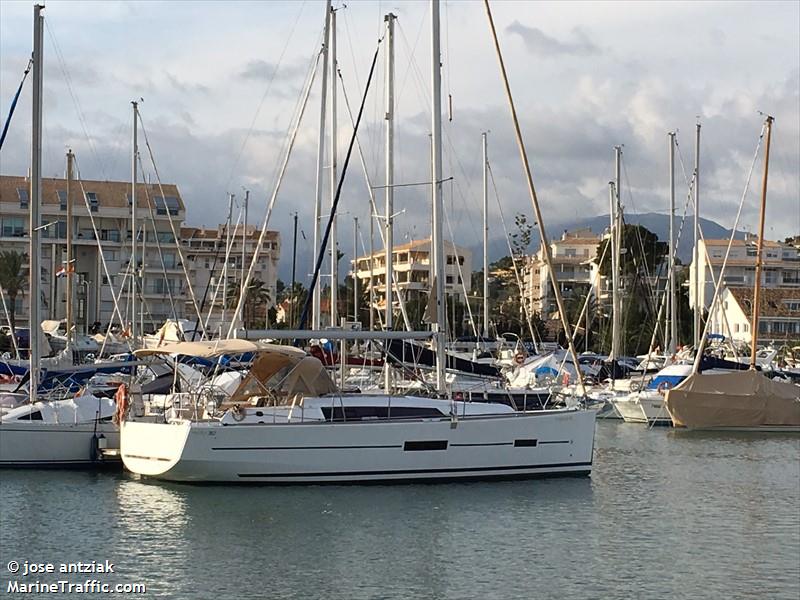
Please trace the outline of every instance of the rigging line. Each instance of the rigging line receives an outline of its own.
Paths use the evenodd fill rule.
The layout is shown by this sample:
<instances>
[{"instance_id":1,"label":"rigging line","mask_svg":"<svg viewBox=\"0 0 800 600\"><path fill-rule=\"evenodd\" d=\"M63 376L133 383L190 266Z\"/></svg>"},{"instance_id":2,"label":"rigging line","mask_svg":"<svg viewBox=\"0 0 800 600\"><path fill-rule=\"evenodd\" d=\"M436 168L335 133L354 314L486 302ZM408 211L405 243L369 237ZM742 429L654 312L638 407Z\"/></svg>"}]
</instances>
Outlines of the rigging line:
<instances>
[{"instance_id":1,"label":"rigging line","mask_svg":"<svg viewBox=\"0 0 800 600\"><path fill-rule=\"evenodd\" d=\"M530 312L524 294L522 282L511 245L509 238L509 233L506 225L497 187L490 162L487 159L487 169L489 173L492 184L502 226L503 226L506 241L509 251L517 285L519 292L523 311L534 346L534 350L538 355L538 345L536 339L538 334L539 340L543 339L538 329L531 318Z\"/></svg>"},{"instance_id":2,"label":"rigging line","mask_svg":"<svg viewBox=\"0 0 800 600\"><path fill-rule=\"evenodd\" d=\"M143 135L150 160L153 167L157 182L158 188L165 206L167 218L174 238L177 252L187 284L193 307L198 316L201 317L196 299L189 275L185 257L179 241L180 239L179 233L176 229L169 207L166 204L166 195L163 189L162 181L160 175L154 156L153 150L149 140L141 113L137 108L137 113L139 117L139 122Z\"/></svg>"},{"instance_id":3,"label":"rigging line","mask_svg":"<svg viewBox=\"0 0 800 600\"><path fill-rule=\"evenodd\" d=\"M641 251L642 261L644 265L645 277L644 287L648 298L655 304L657 295L657 281L656 284L656 289L654 289L650 282L651 276L650 267L647 261L647 255L645 250L640 228L638 225L635 229L637 241L639 245L639 250ZM635 215L636 209L631 190L631 186L628 174L624 154L621 162L629 199L632 210ZM656 267L658 265L653 265L654 271L657 272ZM624 210L623 212L623 221L624 219ZM629 307L630 310L630 302Z\"/></svg>"},{"instance_id":4,"label":"rigging line","mask_svg":"<svg viewBox=\"0 0 800 600\"><path fill-rule=\"evenodd\" d=\"M177 322L178 318L174 300L172 293L172 288L166 271L166 267L159 237L156 227L155 215L153 209L154 202L151 202L149 187L145 185L145 198L148 205L149 213L162 270L163 277L166 285L173 316L173 319ZM137 157L143 179L144 177L144 166L141 157L141 153ZM146 229L143 234L146 241ZM143 255L142 259L144 264L145 257ZM144 283L142 280L142 287L144 287Z\"/></svg>"},{"instance_id":5,"label":"rigging line","mask_svg":"<svg viewBox=\"0 0 800 600\"><path fill-rule=\"evenodd\" d=\"M11 103L7 119L3 127L2 134L0 134L0 149L1 149L9 128L10 123L12 118L20 95L27 77L33 66L33 58L31 57L25 70L21 81Z\"/></svg>"},{"instance_id":6,"label":"rigging line","mask_svg":"<svg viewBox=\"0 0 800 600\"><path fill-rule=\"evenodd\" d=\"M470 323L474 336L478 339L478 334L472 310L470 305L468 292L463 275L461 263L458 259L458 251L457 253L455 242L453 241L453 245L454 259L457 267L458 275L464 295ZM448 211L443 211L445 216L445 220L450 236L451 240L455 239ZM453 302L454 304L456 300L454 297ZM455 331L455 322L453 325ZM452 197L452 189L451 191L451 199Z\"/></svg>"},{"instance_id":7,"label":"rigging line","mask_svg":"<svg viewBox=\"0 0 800 600\"><path fill-rule=\"evenodd\" d=\"M376 47L358 115L343 166L323 239L320 248L310 286L300 320L299 329L304 329L314 289L318 281L320 269L324 260L333 222L340 199L342 188L363 113L378 56L383 38L380 38Z\"/></svg>"},{"instance_id":8,"label":"rigging line","mask_svg":"<svg viewBox=\"0 0 800 600\"><path fill-rule=\"evenodd\" d=\"M217 298L221 287L225 278L227 278L230 255L233 245L236 240L235 236L231 236L230 243L225 243L226 250L223 269L216 281L214 292L212 296L206 319L204 323L204 330L208 328L208 323L213 313L213 310L217 302ZM234 227L234 232L238 227L242 218L242 212L240 212ZM223 308L227 305L228 300L223 293ZM212 270L212 275L215 273ZM222 240L218 240L220 243Z\"/></svg>"},{"instance_id":9,"label":"rigging line","mask_svg":"<svg viewBox=\"0 0 800 600\"><path fill-rule=\"evenodd\" d=\"M72 79L69 73L63 54L56 38L55 33L49 23L49 19L45 21L45 27L53 45L58 63L63 75L69 93L75 107L80 125L87 140L89 148L103 176L103 179L107 179L107 175L104 162L100 158L97 152L93 139L89 134L88 129L81 105L74 91L72 84Z\"/></svg>"},{"instance_id":10,"label":"rigging line","mask_svg":"<svg viewBox=\"0 0 800 600\"><path fill-rule=\"evenodd\" d=\"M246 276L242 285L243 289L248 289L256 265L265 241L267 230L275 203L290 159L295 142L317 72L322 51L318 51L313 68L310 74L305 91L302 97L296 119L289 133L285 150L285 156L278 172L273 191L268 203L258 241ZM243 309L245 295L241 294L228 331L228 338L233 334L233 325L238 315Z\"/></svg>"},{"instance_id":11,"label":"rigging line","mask_svg":"<svg viewBox=\"0 0 800 600\"><path fill-rule=\"evenodd\" d=\"M736 230L750 185L751 178L756 164L759 152L768 121L765 120L761 129L751 165L746 180L745 185L739 205L734 223L728 243L719 278L715 286L714 293L708 312L710 314L715 310L724 276L725 271L730 253L736 234ZM699 367L705 345L706 336L711 319L706 319L699 342L692 370L693 374L698 372ZM753 331L752 335L757 336L758 332Z\"/></svg>"},{"instance_id":12,"label":"rigging line","mask_svg":"<svg viewBox=\"0 0 800 600\"><path fill-rule=\"evenodd\" d=\"M120 311L118 299L122 292L121 289L119 296L114 293L114 289L111 283L112 279L109 272L102 245L99 243L100 239L94 217L84 188L77 156L78 155L74 155L75 169L77 176L77 180L81 190L87 212L89 216L97 246L103 270L108 282L114 307L111 322L113 322L113 316L116 314L123 326L125 322ZM130 339L126 341L131 349ZM110 330L110 322L109 329L106 333L106 338Z\"/></svg>"},{"instance_id":13,"label":"rigging line","mask_svg":"<svg viewBox=\"0 0 800 600\"><path fill-rule=\"evenodd\" d=\"M286 52L292 39L298 23L305 7L306 0L304 0L301 4L294 22L290 30L289 35L285 43L262 96L260 100L250 124L249 128L243 140L230 171L229 176L225 184L224 189L229 189L235 171L240 161L245 149L246 145L250 138L255 127L256 122L262 108L271 90L277 74L281 66Z\"/></svg>"}]
</instances>

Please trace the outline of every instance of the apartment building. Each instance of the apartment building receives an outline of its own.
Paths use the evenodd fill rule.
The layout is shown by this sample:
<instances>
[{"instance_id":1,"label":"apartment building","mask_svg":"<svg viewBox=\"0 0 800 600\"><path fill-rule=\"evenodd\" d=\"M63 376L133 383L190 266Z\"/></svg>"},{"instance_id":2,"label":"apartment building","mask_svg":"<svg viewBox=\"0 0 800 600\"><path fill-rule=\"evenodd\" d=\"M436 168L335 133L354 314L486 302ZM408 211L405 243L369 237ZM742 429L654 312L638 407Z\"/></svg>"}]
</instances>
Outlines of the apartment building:
<instances>
[{"instance_id":1,"label":"apartment building","mask_svg":"<svg viewBox=\"0 0 800 600\"><path fill-rule=\"evenodd\" d=\"M764 240L762 254L762 289L783 288L800 290L800 246L768 240ZM690 280L689 293L690 305L692 309L699 304L708 310L714 294L714 283L720 275L729 240L706 240L700 242L700 251L699 268L693 263L690 267ZM734 240L725 270L723 284L729 287L753 287L755 280L755 266L757 251L757 236L748 233L744 240ZM695 282L699 272L699 299L695 299Z\"/></svg>"},{"instance_id":2,"label":"apartment building","mask_svg":"<svg viewBox=\"0 0 800 600\"><path fill-rule=\"evenodd\" d=\"M196 314L187 283L186 272L199 304L209 282L214 286L223 273L228 236L225 224L211 229L182 226L187 214L184 201L175 184L150 185L141 183L136 186L137 226L137 266L139 297L144 300L136 305L137 322L143 318L145 331L154 331L168 318L194 318ZM131 242L131 184L127 182L81 180L74 183L72 220L76 327L83 333L96 324L103 328L110 323L130 322ZM41 314L44 319L63 319L66 315L66 278L58 274L66 266L67 184L66 179L44 178L42 183L41 236ZM29 254L29 181L26 177L0 176L0 250ZM228 277L240 282L243 261L248 268L261 233L252 225L231 230L232 244L228 257ZM280 238L278 232L268 231L254 274L267 290L271 306L276 296ZM27 326L30 297L26 292L17 296L15 311L18 325ZM220 316L223 295L213 307L211 327ZM217 266L212 267L215 254L218 258ZM6 321L0 308L0 320ZM119 314L115 309L116 296Z\"/></svg>"},{"instance_id":3,"label":"apartment building","mask_svg":"<svg viewBox=\"0 0 800 600\"><path fill-rule=\"evenodd\" d=\"M131 213L131 184L126 182L84 180L74 182L72 231L74 255L75 320L79 331L87 331L94 323L109 324L115 312L114 299L116 293L119 310L124 320L130 321L129 294L120 292L130 283ZM173 313L168 291L181 298L185 290L172 227L179 228L185 216L185 207L177 186L169 183L161 186L138 184L136 188L138 265L141 270L140 282L145 311L146 327L159 324ZM66 278L57 276L65 266L67 221L67 183L65 179L43 178L41 217L41 315L49 319L64 319L66 312ZM0 244L3 250L29 254L29 179L21 176L0 176ZM26 291L18 296L15 308L17 324L27 326L30 299ZM164 261L163 268L157 251L160 244Z\"/></svg>"},{"instance_id":4,"label":"apartment building","mask_svg":"<svg viewBox=\"0 0 800 600\"><path fill-rule=\"evenodd\" d=\"M204 318L211 314L208 325L212 330L223 324L228 324L238 296L237 291L250 266L261 236L261 231L253 225L237 225L228 229L227 225L223 224L213 228L183 226L181 230L181 243L188 267L189 276L198 304L206 297ZM280 255L281 241L279 232L267 230L251 279L251 289L259 288L267 292L268 301L255 303L249 320L264 325L268 309L276 304L277 295L278 263ZM185 308L187 315L196 313L188 297ZM226 247L228 249L226 270ZM227 297L228 303L222 302Z\"/></svg>"},{"instance_id":5,"label":"apartment building","mask_svg":"<svg viewBox=\"0 0 800 600\"><path fill-rule=\"evenodd\" d=\"M432 273L431 239L413 241L393 248L393 267L397 282L397 286L407 300L416 297L428 297L433 280ZM446 294L460 296L461 302L465 302L465 290L469 293L472 270L472 254L470 250L445 240L443 244L446 258L444 269ZM355 268L360 290L368 290L373 286L378 310L385 310L386 284L386 268L385 251L381 250L371 255L358 256L355 261L351 261L351 268Z\"/></svg>"},{"instance_id":6,"label":"apartment building","mask_svg":"<svg viewBox=\"0 0 800 600\"><path fill-rule=\"evenodd\" d=\"M596 260L596 250L603 238L601 234L594 234L589 227L570 231L565 231L560 238L550 242L550 249L552 264L562 295L566 298L585 295L590 289L597 293L599 288L596 284L598 267ZM550 277L549 269L544 260L544 249L540 246L538 251L526 259L522 272L523 288L523 297L530 312L539 314L546 320L557 312L554 290Z\"/></svg>"}]
</instances>

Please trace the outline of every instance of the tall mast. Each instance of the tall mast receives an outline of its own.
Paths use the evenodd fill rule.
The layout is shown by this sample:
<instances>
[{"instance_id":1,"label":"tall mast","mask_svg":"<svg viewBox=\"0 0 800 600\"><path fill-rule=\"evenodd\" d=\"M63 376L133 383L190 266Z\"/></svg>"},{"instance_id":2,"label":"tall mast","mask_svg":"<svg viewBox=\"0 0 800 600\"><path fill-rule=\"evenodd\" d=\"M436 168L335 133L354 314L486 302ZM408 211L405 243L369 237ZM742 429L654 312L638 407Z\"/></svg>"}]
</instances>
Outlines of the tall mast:
<instances>
[{"instance_id":1,"label":"tall mast","mask_svg":"<svg viewBox=\"0 0 800 600\"><path fill-rule=\"evenodd\" d=\"M384 19L387 27L385 53L385 94L386 98L385 113L385 262L385 328L388 332L393 329L393 228L394 166L394 27L395 15L389 12ZM391 383L391 371L388 367L384 369L384 393L390 393Z\"/></svg>"},{"instance_id":2,"label":"tall mast","mask_svg":"<svg viewBox=\"0 0 800 600\"><path fill-rule=\"evenodd\" d=\"M333 208L338 181L337 156L338 152L337 135L337 79L336 75L337 63L336 18L336 11L331 7L330 20L330 86L331 100L330 113L331 121L330 125L331 147L330 151L331 159L330 180L331 208ZM331 285L330 304L331 326L338 326L338 258L337 216L334 214L332 218L330 251L331 259Z\"/></svg>"},{"instance_id":3,"label":"tall mast","mask_svg":"<svg viewBox=\"0 0 800 600\"><path fill-rule=\"evenodd\" d=\"M293 237L292 260L292 270L290 294L289 296L290 302L289 311L290 309L289 328L292 329L295 327L294 321L296 297L295 298L296 276L297 237L298 213L295 211L293 219Z\"/></svg>"},{"instance_id":4,"label":"tall mast","mask_svg":"<svg viewBox=\"0 0 800 600\"><path fill-rule=\"evenodd\" d=\"M375 252L374 247L374 223L376 216L372 203L370 203L369 252L369 305L369 330L374 331L375 304L374 275L374 256Z\"/></svg>"},{"instance_id":5,"label":"tall mast","mask_svg":"<svg viewBox=\"0 0 800 600\"><path fill-rule=\"evenodd\" d=\"M223 325L226 321L227 313L227 305L229 301L228 294L228 272L230 259L231 237L231 229L234 194L229 193L229 207L226 225L225 246L225 264L223 270L223 295L222 316L221 320Z\"/></svg>"},{"instance_id":6,"label":"tall mast","mask_svg":"<svg viewBox=\"0 0 800 600\"><path fill-rule=\"evenodd\" d=\"M759 315L763 244L768 176L769 158L772 125L774 118L768 115L766 119L767 133L765 153L760 213L759 234L757 245L755 275L754 290L752 307L751 348L750 369L755 371L756 365L756 357L759 326Z\"/></svg>"},{"instance_id":7,"label":"tall mast","mask_svg":"<svg viewBox=\"0 0 800 600\"><path fill-rule=\"evenodd\" d=\"M131 222L130 226L131 244L130 272L131 276L129 291L130 312L131 320L131 339L135 341L137 337L136 316L136 301L137 287L136 282L137 270L137 250L136 246L138 229L137 224L137 201L136 197L138 146L138 102L132 101L133 115L132 144L131 192Z\"/></svg>"},{"instance_id":8,"label":"tall mast","mask_svg":"<svg viewBox=\"0 0 800 600\"><path fill-rule=\"evenodd\" d=\"M328 52L330 35L331 13L331 0L327 0L322 54L323 56L320 109L320 119L317 161L315 209L314 214L314 251L312 255L312 260L316 260L321 244L321 210L323 187L324 158L325 144L325 130L328 66ZM316 285L313 290L312 307L312 329L317 330L321 327L321 285ZM315 268L314 262L311 270Z\"/></svg>"},{"instance_id":9,"label":"tall mast","mask_svg":"<svg viewBox=\"0 0 800 600\"><path fill-rule=\"evenodd\" d=\"M436 354L436 386L439 394L445 393L445 344L444 335L446 319L445 308L444 257L442 231L443 211L442 186L441 99L440 21L439 16L439 0L431 0L432 102L432 139L433 147L432 168L433 172L432 251L432 258L435 287L433 291L436 301L436 325L434 329L434 339Z\"/></svg>"},{"instance_id":10,"label":"tall mast","mask_svg":"<svg viewBox=\"0 0 800 600\"><path fill-rule=\"evenodd\" d=\"M358 226L358 218L357 215L354 219L353 251L353 287L354 301L353 305L354 317L354 322L359 322L359 317L358 278L357 274L358 268L358 235L359 231Z\"/></svg>"},{"instance_id":11,"label":"tall mast","mask_svg":"<svg viewBox=\"0 0 800 600\"><path fill-rule=\"evenodd\" d=\"M612 275L612 345L610 358L612 361L618 358L620 351L620 320L621 316L620 297L620 275L621 233L620 200L621 158L621 145L614 146L615 154L615 179L611 196L611 205Z\"/></svg>"},{"instance_id":12,"label":"tall mast","mask_svg":"<svg viewBox=\"0 0 800 600\"><path fill-rule=\"evenodd\" d=\"M513 98L494 22L488 0L484 0L484 5L488 18L495 48L514 127L517 144L535 217L539 230L544 261L547 266L551 284L553 285L555 298L568 346L576 371L580 393L585 396L585 388L576 350L572 337L572 328L567 315L555 272L552 267L552 260L550 246L533 180L530 165L525 147Z\"/></svg>"},{"instance_id":13,"label":"tall mast","mask_svg":"<svg viewBox=\"0 0 800 600\"><path fill-rule=\"evenodd\" d=\"M675 146L675 133L671 131L668 135L669 139L669 171L670 204L669 243L669 259L668 263L669 291L668 301L669 305L669 317L670 325L668 334L665 333L669 340L667 346L667 350L670 356L676 352L677 342L677 316L675 266L674 260L675 256L674 222L675 216L675 168L674 164Z\"/></svg>"},{"instance_id":14,"label":"tall mast","mask_svg":"<svg viewBox=\"0 0 800 600\"><path fill-rule=\"evenodd\" d=\"M67 347L72 347L74 322L73 288L74 284L73 279L73 250L72 246L73 228L73 199L74 187L73 183L74 159L74 155L71 149L67 152L67 186L66 239L66 260L64 265L66 280L66 315Z\"/></svg>"},{"instance_id":15,"label":"tall mast","mask_svg":"<svg viewBox=\"0 0 800 600\"><path fill-rule=\"evenodd\" d=\"M701 126L699 122L696 125L694 168L694 245L693 260L695 276L693 286L695 310L693 316L693 343L695 349L699 348L700 337L701 333L700 328L700 318L704 307L700 300L699 273L700 264L699 235L700 230L699 217L700 201L699 197L700 165L699 161L700 141L700 132Z\"/></svg>"},{"instance_id":16,"label":"tall mast","mask_svg":"<svg viewBox=\"0 0 800 600\"><path fill-rule=\"evenodd\" d=\"M482 334L484 339L488 339L489 333L489 273L488 250L488 233L489 229L488 222L488 154L487 133L483 132L482 137L483 177L483 295L484 299L483 306L483 330Z\"/></svg>"},{"instance_id":17,"label":"tall mast","mask_svg":"<svg viewBox=\"0 0 800 600\"><path fill-rule=\"evenodd\" d=\"M42 175L41 170L42 144L43 59L43 26L44 18L41 12L45 6L38 4L34 6L33 53L32 137L31 170L29 202L30 215L29 226L30 243L29 256L29 291L30 313L29 323L30 337L29 365L30 383L29 400L31 404L37 401L37 394L40 370L40 340L42 336L40 312L40 219Z\"/></svg>"},{"instance_id":18,"label":"tall mast","mask_svg":"<svg viewBox=\"0 0 800 600\"><path fill-rule=\"evenodd\" d=\"M243 209L244 211L244 218L242 234L242 260L240 273L241 281L240 295L245 298L245 287L244 289L246 270L245 272L246 253L247 227L249 195L249 190L245 190L244 205Z\"/></svg>"}]
</instances>

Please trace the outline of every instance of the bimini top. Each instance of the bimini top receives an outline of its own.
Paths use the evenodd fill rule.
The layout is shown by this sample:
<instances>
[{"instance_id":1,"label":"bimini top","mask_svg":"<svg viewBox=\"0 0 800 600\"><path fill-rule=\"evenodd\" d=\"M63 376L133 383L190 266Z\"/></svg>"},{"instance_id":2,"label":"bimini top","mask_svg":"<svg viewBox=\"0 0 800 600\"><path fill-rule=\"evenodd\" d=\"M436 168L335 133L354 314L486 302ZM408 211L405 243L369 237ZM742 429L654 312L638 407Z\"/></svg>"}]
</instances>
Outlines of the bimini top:
<instances>
[{"instance_id":1,"label":"bimini top","mask_svg":"<svg viewBox=\"0 0 800 600\"><path fill-rule=\"evenodd\" d=\"M306 356L305 352L297 348L257 342L239 339L229 339L227 340L211 340L188 342L177 342L164 344L157 348L136 350L134 354L138 357L157 355L169 355L174 354L204 358L214 358L225 355L232 355L248 353L266 353L294 357L297 361Z\"/></svg>"}]
</instances>

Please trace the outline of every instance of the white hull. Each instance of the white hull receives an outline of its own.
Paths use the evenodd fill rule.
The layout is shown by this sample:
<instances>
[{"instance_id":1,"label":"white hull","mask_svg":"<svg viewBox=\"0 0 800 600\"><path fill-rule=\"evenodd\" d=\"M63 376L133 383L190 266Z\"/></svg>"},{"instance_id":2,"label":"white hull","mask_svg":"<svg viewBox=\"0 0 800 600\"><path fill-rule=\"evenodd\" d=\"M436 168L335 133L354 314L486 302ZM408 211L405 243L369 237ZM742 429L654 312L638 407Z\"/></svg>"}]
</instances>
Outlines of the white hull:
<instances>
[{"instance_id":1,"label":"white hull","mask_svg":"<svg viewBox=\"0 0 800 600\"><path fill-rule=\"evenodd\" d=\"M584 475L590 473L592 464L595 412L582 410L547 410L461 417L456 421L446 418L384 421L222 424L217 421L194 422L182 420L167 424L124 422L121 431L121 453L124 464L130 471L145 476L171 481L291 484L426 481L524 478L559 474Z\"/></svg>"},{"instance_id":2,"label":"white hull","mask_svg":"<svg viewBox=\"0 0 800 600\"><path fill-rule=\"evenodd\" d=\"M664 397L657 393L648 393L640 394L639 401L641 409L647 420L647 423L651 425L661 425L672 426L672 421L667 409Z\"/></svg>"},{"instance_id":3,"label":"white hull","mask_svg":"<svg viewBox=\"0 0 800 600\"><path fill-rule=\"evenodd\" d=\"M94 423L47 423L39 421L0 421L0 467L62 467L81 466L99 463L103 461L96 457L94 436L102 433L106 439L108 448L119 448L119 431L116 425L109 422L98 423L96 427Z\"/></svg>"},{"instance_id":4,"label":"white hull","mask_svg":"<svg viewBox=\"0 0 800 600\"><path fill-rule=\"evenodd\" d=\"M611 401L617 412L626 423L647 423L647 419L635 395L628 397L617 398Z\"/></svg>"}]
</instances>

